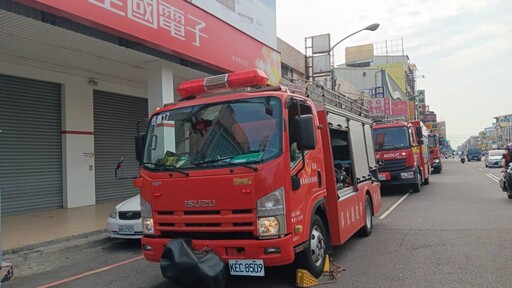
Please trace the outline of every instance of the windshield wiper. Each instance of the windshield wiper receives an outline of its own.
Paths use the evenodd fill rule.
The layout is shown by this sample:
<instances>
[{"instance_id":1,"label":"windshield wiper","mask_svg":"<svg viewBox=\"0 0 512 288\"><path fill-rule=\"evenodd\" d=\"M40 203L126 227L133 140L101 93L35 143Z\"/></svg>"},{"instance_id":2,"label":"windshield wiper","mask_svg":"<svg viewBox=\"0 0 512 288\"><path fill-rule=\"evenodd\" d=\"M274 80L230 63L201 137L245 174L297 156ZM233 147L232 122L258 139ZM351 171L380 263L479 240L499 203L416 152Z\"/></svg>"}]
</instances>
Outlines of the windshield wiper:
<instances>
[{"instance_id":1,"label":"windshield wiper","mask_svg":"<svg viewBox=\"0 0 512 288\"><path fill-rule=\"evenodd\" d=\"M144 165L152 165L156 168L155 169L164 172L162 171L167 171L176 172L184 175L188 177L189 176L189 172L178 169L178 167L174 165L163 164L157 163L147 162L143 162Z\"/></svg>"},{"instance_id":2,"label":"windshield wiper","mask_svg":"<svg viewBox=\"0 0 512 288\"><path fill-rule=\"evenodd\" d=\"M400 149L404 148L403 146L399 146L390 144L389 145L385 145L383 146L384 150L386 148L391 148Z\"/></svg>"},{"instance_id":3,"label":"windshield wiper","mask_svg":"<svg viewBox=\"0 0 512 288\"><path fill-rule=\"evenodd\" d=\"M230 164L243 167L250 169L251 169L256 172L258 171L258 168L253 166L241 163L232 162L228 161L236 156L225 156L227 157L223 157L215 159L207 159L200 161L194 162L194 165L198 165L214 163L222 162L223 163Z\"/></svg>"}]
</instances>

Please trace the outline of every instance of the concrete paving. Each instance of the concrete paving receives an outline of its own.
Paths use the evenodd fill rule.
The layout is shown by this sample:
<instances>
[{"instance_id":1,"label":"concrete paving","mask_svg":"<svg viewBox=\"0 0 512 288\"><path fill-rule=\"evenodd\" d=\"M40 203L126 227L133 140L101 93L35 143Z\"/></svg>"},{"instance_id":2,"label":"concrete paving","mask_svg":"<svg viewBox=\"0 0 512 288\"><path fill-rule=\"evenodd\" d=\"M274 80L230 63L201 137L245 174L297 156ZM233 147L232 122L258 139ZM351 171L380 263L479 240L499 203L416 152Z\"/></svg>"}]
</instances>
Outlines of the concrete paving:
<instances>
[{"instance_id":1,"label":"concrete paving","mask_svg":"<svg viewBox=\"0 0 512 288\"><path fill-rule=\"evenodd\" d=\"M2 265L0 269L0 285L10 279L12 275L22 272L25 263L33 260L43 254L55 254L72 249L81 249L106 243L111 240L105 228L108 215L114 206L126 199L117 199L88 206L75 208L41 211L16 215L4 216L1 219L0 247L2 251L0 255Z\"/></svg>"}]
</instances>

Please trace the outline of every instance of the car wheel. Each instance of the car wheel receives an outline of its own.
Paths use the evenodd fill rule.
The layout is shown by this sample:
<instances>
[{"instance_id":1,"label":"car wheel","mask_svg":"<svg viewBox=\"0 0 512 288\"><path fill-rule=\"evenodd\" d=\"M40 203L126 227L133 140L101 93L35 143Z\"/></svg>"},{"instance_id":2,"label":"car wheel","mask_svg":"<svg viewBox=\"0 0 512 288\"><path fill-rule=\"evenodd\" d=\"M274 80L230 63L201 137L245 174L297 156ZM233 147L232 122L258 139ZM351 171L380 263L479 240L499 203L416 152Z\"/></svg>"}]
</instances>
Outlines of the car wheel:
<instances>
[{"instance_id":1,"label":"car wheel","mask_svg":"<svg viewBox=\"0 0 512 288\"><path fill-rule=\"evenodd\" d=\"M370 236L372 232L373 228L373 208L371 200L369 195L366 195L365 206L365 224L358 232L359 235L366 237Z\"/></svg>"},{"instance_id":2,"label":"car wheel","mask_svg":"<svg viewBox=\"0 0 512 288\"><path fill-rule=\"evenodd\" d=\"M312 221L311 226L310 232L309 243L308 247L302 251L297 255L297 263L299 267L305 269L311 273L314 277L319 278L323 273L325 263L326 251L326 247L325 230L323 222L319 216L315 215Z\"/></svg>"}]
</instances>

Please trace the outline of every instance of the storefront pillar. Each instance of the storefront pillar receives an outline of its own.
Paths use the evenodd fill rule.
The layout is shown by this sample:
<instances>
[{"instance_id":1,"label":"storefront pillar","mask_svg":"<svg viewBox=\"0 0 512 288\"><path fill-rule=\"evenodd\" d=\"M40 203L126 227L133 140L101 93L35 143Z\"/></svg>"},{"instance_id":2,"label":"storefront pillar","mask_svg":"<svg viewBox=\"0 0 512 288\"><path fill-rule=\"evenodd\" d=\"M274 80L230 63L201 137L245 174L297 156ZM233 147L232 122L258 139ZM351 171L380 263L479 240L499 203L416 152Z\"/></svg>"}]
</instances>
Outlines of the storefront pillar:
<instances>
[{"instance_id":1,"label":"storefront pillar","mask_svg":"<svg viewBox=\"0 0 512 288\"><path fill-rule=\"evenodd\" d=\"M173 81L174 79L174 73L172 69L171 63L163 60L158 60L147 63L148 71L148 85L147 89L148 93L148 113L150 114L158 107L163 107L164 104L169 103L175 102L175 93Z\"/></svg>"},{"instance_id":2,"label":"storefront pillar","mask_svg":"<svg viewBox=\"0 0 512 288\"><path fill-rule=\"evenodd\" d=\"M85 78L75 77L69 77L62 86L62 120L63 166L63 182L64 186L63 204L64 208L71 208L95 204L95 180L94 145L93 95L94 82L89 81Z\"/></svg>"}]
</instances>

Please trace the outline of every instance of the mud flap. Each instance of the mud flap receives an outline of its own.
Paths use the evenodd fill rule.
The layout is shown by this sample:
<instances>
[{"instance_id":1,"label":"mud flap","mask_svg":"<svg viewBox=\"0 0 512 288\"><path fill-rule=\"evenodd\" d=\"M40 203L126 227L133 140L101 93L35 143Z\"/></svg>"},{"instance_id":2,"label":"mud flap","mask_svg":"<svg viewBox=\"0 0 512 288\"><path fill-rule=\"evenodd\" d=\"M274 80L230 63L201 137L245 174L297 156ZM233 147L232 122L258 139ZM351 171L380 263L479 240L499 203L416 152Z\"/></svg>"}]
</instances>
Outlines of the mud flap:
<instances>
[{"instance_id":1,"label":"mud flap","mask_svg":"<svg viewBox=\"0 0 512 288\"><path fill-rule=\"evenodd\" d=\"M194 287L217 288L225 287L228 277L227 267L222 261L219 256L212 251L204 251L196 250L192 247L190 239L173 239L168 242L161 257L160 266L163 277L170 281L175 283L183 287Z\"/></svg>"}]
</instances>

